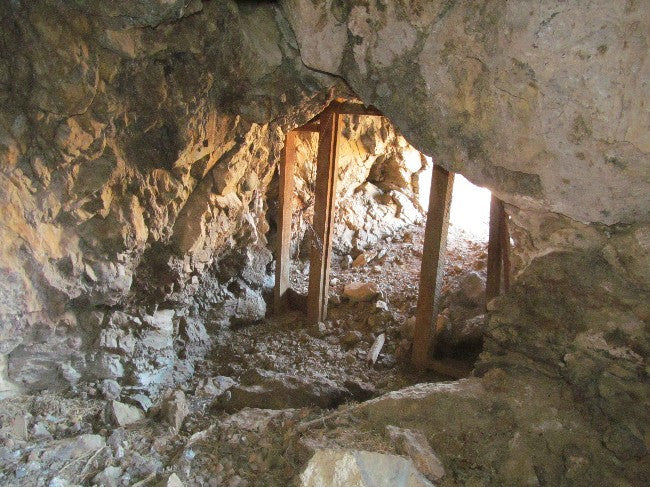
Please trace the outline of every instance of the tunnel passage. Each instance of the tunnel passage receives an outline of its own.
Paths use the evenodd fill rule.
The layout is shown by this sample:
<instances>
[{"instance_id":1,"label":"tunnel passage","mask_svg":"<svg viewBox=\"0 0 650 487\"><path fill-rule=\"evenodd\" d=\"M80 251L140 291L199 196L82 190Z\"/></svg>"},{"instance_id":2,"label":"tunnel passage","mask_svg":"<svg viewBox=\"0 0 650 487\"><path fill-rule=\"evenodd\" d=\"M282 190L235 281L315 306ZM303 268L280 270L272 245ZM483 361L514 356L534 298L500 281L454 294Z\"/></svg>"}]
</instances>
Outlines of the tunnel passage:
<instances>
[{"instance_id":1,"label":"tunnel passage","mask_svg":"<svg viewBox=\"0 0 650 487\"><path fill-rule=\"evenodd\" d=\"M381 111L358 103L335 100L319 115L306 124L287 133L279 165L279 186L278 233L276 247L276 277L274 291L274 310L277 315L287 310L291 304L306 311L308 322L315 325L327 320L330 295L330 271L332 257L334 222L338 204L336 200L341 133L344 115L382 117ZM463 377L470 369L457 362L447 363L432 358L430 354L449 355L444 336L449 330L449 309L441 310L441 299L454 175L434 163L431 172L431 184L418 189L429 195L420 270L420 276L413 334L411 363L421 370L427 368L452 377ZM318 134L318 143L314 197L314 209L311 239L308 288L306 296L299 296L290 286L291 250L297 134L302 132ZM510 282L509 237L503 203L493 196L490 202L490 217L486 288L479 301L485 310L488 301L500 294L502 286L507 290ZM343 295L351 301L364 301L379 297L385 298L376 283L353 282L344 286ZM475 353L480 350L481 334L472 337L472 343L463 343ZM350 265L366 265L368 258L362 252ZM477 273L466 278L465 288L476 287ZM386 336L381 332L374 345L381 350ZM478 322L485 317L478 316L473 321ZM442 346L437 345L442 336ZM381 271L381 264L374 267ZM356 296L365 292L363 298ZM477 298L475 290L473 299Z\"/></svg>"}]
</instances>

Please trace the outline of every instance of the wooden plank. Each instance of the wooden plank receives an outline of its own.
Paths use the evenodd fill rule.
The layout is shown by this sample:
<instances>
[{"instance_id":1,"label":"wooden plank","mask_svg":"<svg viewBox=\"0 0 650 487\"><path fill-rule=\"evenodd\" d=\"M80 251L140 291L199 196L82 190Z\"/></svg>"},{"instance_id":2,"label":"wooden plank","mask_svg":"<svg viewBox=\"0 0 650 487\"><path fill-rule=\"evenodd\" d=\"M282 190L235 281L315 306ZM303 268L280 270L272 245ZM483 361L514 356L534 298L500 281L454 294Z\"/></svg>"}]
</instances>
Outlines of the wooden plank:
<instances>
[{"instance_id":1,"label":"wooden plank","mask_svg":"<svg viewBox=\"0 0 650 487\"><path fill-rule=\"evenodd\" d=\"M508 225L508 218L502 201L501 203L500 233L501 241L501 248L503 272L503 289L506 293L510 288L511 272L510 249L510 235Z\"/></svg>"},{"instance_id":2,"label":"wooden plank","mask_svg":"<svg viewBox=\"0 0 650 487\"><path fill-rule=\"evenodd\" d=\"M300 127L295 128L294 131L297 132L319 132L320 128L319 123L315 122L311 123L308 123Z\"/></svg>"},{"instance_id":3,"label":"wooden plank","mask_svg":"<svg viewBox=\"0 0 650 487\"><path fill-rule=\"evenodd\" d=\"M292 204L294 189L295 147L296 135L292 130L286 134L285 143L281 155L279 169L279 196L278 231L276 253L276 271L274 293L274 310L276 314L284 313L288 308L287 297L287 289L289 288L290 268L291 259L290 255L292 210Z\"/></svg>"},{"instance_id":4,"label":"wooden plank","mask_svg":"<svg viewBox=\"0 0 650 487\"><path fill-rule=\"evenodd\" d=\"M329 108L335 111L339 114L344 115L356 115L379 116L383 116L382 112L373 106L365 106L360 103L335 101L330 104Z\"/></svg>"},{"instance_id":5,"label":"wooden plank","mask_svg":"<svg viewBox=\"0 0 650 487\"><path fill-rule=\"evenodd\" d=\"M486 294L486 306L489 301L500 294L501 286L502 256L502 241L501 228L503 216L503 203L492 194L490 205L489 239L488 244L487 271Z\"/></svg>"},{"instance_id":6,"label":"wooden plank","mask_svg":"<svg viewBox=\"0 0 650 487\"><path fill-rule=\"evenodd\" d=\"M420 277L416 319L412 356L412 364L421 370L428 367L433 369L429 355L432 345L432 332L435 319L438 313L439 302L445 258L449 219L449 213L452 194L454 174L435 164L433 169L428 212L426 226Z\"/></svg>"},{"instance_id":7,"label":"wooden plank","mask_svg":"<svg viewBox=\"0 0 650 487\"><path fill-rule=\"evenodd\" d=\"M316 180L312 244L310 258L310 271L308 297L308 321L313 324L325 319L327 315L329 281L336 188L337 171L341 116L334 109L328 108L320 115L320 125Z\"/></svg>"}]
</instances>

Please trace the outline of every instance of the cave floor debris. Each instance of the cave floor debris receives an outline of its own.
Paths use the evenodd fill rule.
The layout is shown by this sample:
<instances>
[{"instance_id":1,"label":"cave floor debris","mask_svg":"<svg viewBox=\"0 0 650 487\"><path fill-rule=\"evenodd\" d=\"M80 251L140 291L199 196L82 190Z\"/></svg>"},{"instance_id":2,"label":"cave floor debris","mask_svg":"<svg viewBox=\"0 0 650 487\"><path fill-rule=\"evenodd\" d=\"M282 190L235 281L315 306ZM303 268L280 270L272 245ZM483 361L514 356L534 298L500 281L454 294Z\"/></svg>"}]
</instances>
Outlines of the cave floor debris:
<instances>
[{"instance_id":1,"label":"cave floor debris","mask_svg":"<svg viewBox=\"0 0 650 487\"><path fill-rule=\"evenodd\" d=\"M222 332L216 335L212 350L204 360L198 362L192 379L178 389L184 392L166 406L155 405L140 422L117 427L97 384L82 386L74 394L46 393L3 400L0 412L0 485L158 485L175 485L175 473L185 485L268 486L287 485L294 480L317 446L303 433L315 424L324 425L331 420L338 426L336 438L322 438L322 445L353 445L357 448L380 452L392 452L382 438L345 425L354 424L354 417L339 414L361 401L417 383L445 380L437 375L418 375L409 368L409 318L414 315L423 231L417 227L400 237L376 245L353 257L357 263L342 269L340 261L333 264L330 315L326 322L309 328L299 311ZM472 270L485 274L485 243L465 240L461 232L451 230L445 277L445 292L450 293L459 277ZM343 297L345 286L353 282L375 282L380 294L368 302L351 302ZM378 335L384 333L386 342L375 364L367 363L366 355ZM300 291L305 284L307 272L298 264L291 284ZM330 410L339 407L333 417Z\"/></svg>"}]
</instances>

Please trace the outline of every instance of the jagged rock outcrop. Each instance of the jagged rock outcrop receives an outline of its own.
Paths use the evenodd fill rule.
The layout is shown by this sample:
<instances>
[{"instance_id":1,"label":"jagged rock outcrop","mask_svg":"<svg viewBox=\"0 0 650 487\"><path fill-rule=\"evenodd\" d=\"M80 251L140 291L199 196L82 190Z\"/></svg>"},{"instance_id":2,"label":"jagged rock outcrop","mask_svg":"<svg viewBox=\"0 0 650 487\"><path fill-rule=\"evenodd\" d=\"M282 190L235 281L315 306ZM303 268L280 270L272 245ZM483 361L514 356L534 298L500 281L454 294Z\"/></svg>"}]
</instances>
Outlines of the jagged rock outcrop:
<instances>
[{"instance_id":1,"label":"jagged rock outcrop","mask_svg":"<svg viewBox=\"0 0 650 487\"><path fill-rule=\"evenodd\" d=\"M386 236L392 235L410 225L422 222L428 205L428 192L431 177L432 161L412 147L393 127L386 118L368 116L345 116L339 150L335 224L333 245L335 252L344 253L354 250L358 251ZM295 180L294 214L292 232L295 245L294 254L308 257L312 235L310 231L313 217L314 189L318 135L300 132L297 145L297 164Z\"/></svg>"},{"instance_id":2,"label":"jagged rock outcrop","mask_svg":"<svg viewBox=\"0 0 650 487\"><path fill-rule=\"evenodd\" d=\"M102 353L96 346L107 308L159 304L213 303L224 310L214 320L258 319L265 313L260 291L268 282L266 267L273 257L267 248L266 193L283 140L282 128L308 120L324 105L335 79L308 71L301 63L291 31L277 7L195 2L149 2L96 5L77 2L3 2L2 24L0 146L3 209L2 268L0 314L0 353L8 355L8 377L22 385L38 388L63 382L61 363L98 377L122 375L117 359L102 360L101 374L93 364Z\"/></svg>"}]
</instances>

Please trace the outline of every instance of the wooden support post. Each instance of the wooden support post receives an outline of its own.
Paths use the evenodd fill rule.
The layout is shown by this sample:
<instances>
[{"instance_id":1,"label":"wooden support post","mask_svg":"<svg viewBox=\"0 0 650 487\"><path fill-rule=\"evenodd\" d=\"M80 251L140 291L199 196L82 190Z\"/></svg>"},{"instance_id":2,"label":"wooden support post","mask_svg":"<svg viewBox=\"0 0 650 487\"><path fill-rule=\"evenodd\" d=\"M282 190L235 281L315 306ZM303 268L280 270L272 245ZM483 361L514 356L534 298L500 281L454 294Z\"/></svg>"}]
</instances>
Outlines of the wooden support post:
<instances>
[{"instance_id":1,"label":"wooden support post","mask_svg":"<svg viewBox=\"0 0 650 487\"><path fill-rule=\"evenodd\" d=\"M429 205L426 226L420 277L416 320L412 356L412 362L414 366L421 370L425 368L436 369L429 356L432 343L432 332L434 321L437 316L446 250L450 207L453 187L454 175L438 165L434 165L430 192Z\"/></svg>"},{"instance_id":2,"label":"wooden support post","mask_svg":"<svg viewBox=\"0 0 650 487\"><path fill-rule=\"evenodd\" d=\"M276 266L274 296L274 310L277 315L287 310L287 298L286 294L289 284L291 259L290 255L292 210L292 204L294 189L295 146L296 134L290 130L286 135L284 147L282 150L279 169L279 200L278 223L278 232L276 254Z\"/></svg>"},{"instance_id":3,"label":"wooden support post","mask_svg":"<svg viewBox=\"0 0 650 487\"><path fill-rule=\"evenodd\" d=\"M510 253L510 235L508 227L508 222L507 215L504 208L503 202L501 202L501 215L500 226L501 248L503 271L503 289L506 293L510 288L511 270Z\"/></svg>"},{"instance_id":4,"label":"wooden support post","mask_svg":"<svg viewBox=\"0 0 650 487\"><path fill-rule=\"evenodd\" d=\"M307 309L308 321L314 324L325 319L327 314L329 282L336 189L338 149L340 134L340 123L341 117L335 110L328 108L319 117L320 123L319 140L317 160L317 168L313 225L313 236L310 259L310 271Z\"/></svg>"},{"instance_id":5,"label":"wooden support post","mask_svg":"<svg viewBox=\"0 0 650 487\"><path fill-rule=\"evenodd\" d=\"M489 301L500 294L501 286L501 277L503 253L502 246L503 242L502 229L504 217L503 203L492 194L490 205L490 212L489 235L487 265L486 300L486 306Z\"/></svg>"}]
</instances>

